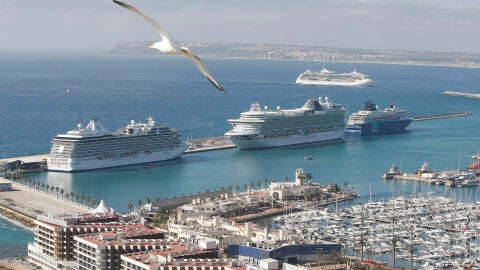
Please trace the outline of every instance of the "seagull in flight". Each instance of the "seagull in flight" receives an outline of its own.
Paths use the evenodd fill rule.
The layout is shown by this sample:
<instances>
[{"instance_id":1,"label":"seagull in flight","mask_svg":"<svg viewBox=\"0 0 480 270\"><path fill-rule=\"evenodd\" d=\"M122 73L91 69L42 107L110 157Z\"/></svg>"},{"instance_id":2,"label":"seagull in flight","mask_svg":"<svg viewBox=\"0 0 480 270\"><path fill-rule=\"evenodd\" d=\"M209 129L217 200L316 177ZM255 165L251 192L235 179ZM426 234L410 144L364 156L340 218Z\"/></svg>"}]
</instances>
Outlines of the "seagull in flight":
<instances>
[{"instance_id":1,"label":"seagull in flight","mask_svg":"<svg viewBox=\"0 0 480 270\"><path fill-rule=\"evenodd\" d=\"M199 57L191 53L188 48L178 45L166 32L155 20L144 14L134 7L128 4L119 1L113 0L113 2L123 7L140 16L152 25L156 30L158 34L162 37L161 41L154 43L147 48L152 49L157 49L162 52L168 54L182 54L189 58L196 66L203 76L207 79L221 92L226 93L223 87L218 83L216 81L209 72Z\"/></svg>"}]
</instances>

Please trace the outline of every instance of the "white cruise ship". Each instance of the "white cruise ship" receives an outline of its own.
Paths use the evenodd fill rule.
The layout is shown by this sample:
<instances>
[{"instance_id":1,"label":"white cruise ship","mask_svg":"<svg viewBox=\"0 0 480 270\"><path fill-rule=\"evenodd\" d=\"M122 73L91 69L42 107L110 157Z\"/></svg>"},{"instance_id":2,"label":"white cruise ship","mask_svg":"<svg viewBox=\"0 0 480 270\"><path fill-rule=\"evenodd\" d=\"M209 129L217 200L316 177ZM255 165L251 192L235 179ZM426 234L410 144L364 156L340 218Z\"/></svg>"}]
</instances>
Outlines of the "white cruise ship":
<instances>
[{"instance_id":1,"label":"white cruise ship","mask_svg":"<svg viewBox=\"0 0 480 270\"><path fill-rule=\"evenodd\" d=\"M372 84L374 82L366 75L358 72L354 69L351 73L338 73L329 70L323 67L320 71L308 70L299 75L299 76L296 80L297 84L325 85L340 86L367 86Z\"/></svg>"},{"instance_id":2,"label":"white cruise ship","mask_svg":"<svg viewBox=\"0 0 480 270\"><path fill-rule=\"evenodd\" d=\"M266 106L263 110L258 102L253 103L249 111L241 113L240 119L229 119L228 122L232 125L232 129L224 134L239 148L244 149L265 148L308 143L325 141L338 139L343 136L345 127L345 109L339 104L334 103L326 97L323 101L321 97L319 98L309 98L302 108L286 109L282 109L278 106L275 110L271 110Z\"/></svg>"},{"instance_id":3,"label":"white cruise ship","mask_svg":"<svg viewBox=\"0 0 480 270\"><path fill-rule=\"evenodd\" d=\"M403 132L413 120L407 111L399 108L393 104L383 110L379 110L378 106L370 100L366 100L364 109L354 113L350 116L347 122L346 131L347 134L368 136L368 135L383 134L389 134Z\"/></svg>"},{"instance_id":4,"label":"white cruise ship","mask_svg":"<svg viewBox=\"0 0 480 270\"><path fill-rule=\"evenodd\" d=\"M146 123L138 122L137 124L133 119L130 124L111 133L99 123L97 119L91 119L89 123L84 129L80 123L77 129L69 131L65 134L59 134L52 141L52 145L51 150L47 158L47 169L55 171L78 171L137 164L161 161L177 158L188 148L188 145L180 140L181 135L178 131L163 124L157 123L149 116Z\"/></svg>"}]
</instances>

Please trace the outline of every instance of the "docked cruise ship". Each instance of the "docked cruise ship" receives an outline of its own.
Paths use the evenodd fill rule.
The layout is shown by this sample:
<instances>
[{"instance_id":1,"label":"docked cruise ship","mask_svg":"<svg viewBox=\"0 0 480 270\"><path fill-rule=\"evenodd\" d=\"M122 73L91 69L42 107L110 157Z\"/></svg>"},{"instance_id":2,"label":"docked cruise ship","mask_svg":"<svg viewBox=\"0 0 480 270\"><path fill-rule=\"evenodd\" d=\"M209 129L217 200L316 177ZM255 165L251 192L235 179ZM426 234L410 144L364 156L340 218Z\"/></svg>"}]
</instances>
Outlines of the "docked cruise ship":
<instances>
[{"instance_id":1,"label":"docked cruise ship","mask_svg":"<svg viewBox=\"0 0 480 270\"><path fill-rule=\"evenodd\" d=\"M324 67L320 71L308 70L299 75L299 76L296 80L297 84L325 85L340 86L368 86L374 82L366 75L358 72L354 69L351 73L338 73L329 70Z\"/></svg>"},{"instance_id":2,"label":"docked cruise ship","mask_svg":"<svg viewBox=\"0 0 480 270\"><path fill-rule=\"evenodd\" d=\"M410 118L408 112L395 106L393 104L383 110L378 110L378 107L370 100L366 101L364 109L354 113L348 119L346 130L347 134L360 135L387 134L401 132L412 122L412 118Z\"/></svg>"},{"instance_id":3,"label":"docked cruise ship","mask_svg":"<svg viewBox=\"0 0 480 270\"><path fill-rule=\"evenodd\" d=\"M188 145L180 140L181 135L178 131L163 124L156 123L152 117L148 117L146 123L140 122L136 123L133 119L130 124L111 133L95 119L90 120L89 124L84 129L80 123L77 128L66 133L57 135L53 140L51 150L47 158L47 169L55 171L78 171L137 164L161 161L177 158L188 148Z\"/></svg>"},{"instance_id":4,"label":"docked cruise ship","mask_svg":"<svg viewBox=\"0 0 480 270\"><path fill-rule=\"evenodd\" d=\"M258 102L253 103L249 111L242 112L239 119L229 119L228 122L232 125L232 129L224 134L240 149L247 149L264 148L318 142L338 139L342 137L345 129L345 109L339 104L334 103L326 97L323 101L322 98L309 98L302 108L286 109L282 109L279 107L271 111L267 106L262 109Z\"/></svg>"}]
</instances>

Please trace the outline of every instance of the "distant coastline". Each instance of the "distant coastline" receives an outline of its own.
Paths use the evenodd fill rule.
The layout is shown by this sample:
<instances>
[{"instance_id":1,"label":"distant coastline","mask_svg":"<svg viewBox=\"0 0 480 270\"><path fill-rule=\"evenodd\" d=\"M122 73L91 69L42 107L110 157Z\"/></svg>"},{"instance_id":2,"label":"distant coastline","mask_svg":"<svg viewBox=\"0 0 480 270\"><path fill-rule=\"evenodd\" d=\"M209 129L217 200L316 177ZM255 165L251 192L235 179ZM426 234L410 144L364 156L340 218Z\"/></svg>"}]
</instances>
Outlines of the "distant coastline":
<instances>
[{"instance_id":1,"label":"distant coastline","mask_svg":"<svg viewBox=\"0 0 480 270\"><path fill-rule=\"evenodd\" d=\"M233 43L210 42L181 42L181 45L186 46L192 51L202 57L232 58L247 59L258 59L299 60L323 62L375 63L380 64L435 66L473 68L480 68L480 53L444 52L397 51L391 50L358 49L348 48L340 48L313 46L283 45L275 44ZM119 54L152 55L157 55L161 53L154 50L150 50L146 49L153 41L133 41L124 43L118 45L106 53Z\"/></svg>"}]
</instances>

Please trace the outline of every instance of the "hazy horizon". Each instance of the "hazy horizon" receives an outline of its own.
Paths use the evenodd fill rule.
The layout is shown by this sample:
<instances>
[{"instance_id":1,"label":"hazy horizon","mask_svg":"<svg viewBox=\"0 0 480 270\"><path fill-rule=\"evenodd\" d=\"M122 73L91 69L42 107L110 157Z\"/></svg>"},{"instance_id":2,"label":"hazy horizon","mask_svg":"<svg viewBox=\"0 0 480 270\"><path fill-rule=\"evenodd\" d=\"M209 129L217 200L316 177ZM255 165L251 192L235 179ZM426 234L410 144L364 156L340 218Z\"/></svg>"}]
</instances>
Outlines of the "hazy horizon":
<instances>
[{"instance_id":1,"label":"hazy horizon","mask_svg":"<svg viewBox=\"0 0 480 270\"><path fill-rule=\"evenodd\" d=\"M449 1L445 0L400 0L332 0L322 1L306 0L301 2L264 0L260 2L249 0L235 3L204 0L195 2L166 0L162 1L146 0L126 1L154 19L167 30L173 39L198 42L221 42L295 45L384 50L452 52L480 53L479 43L480 39L480 1L470 0ZM153 27L134 14L110 1L87 0L81 1L40 1L26 0L22 1L4 0L0 5L0 22L4 30L0 51L60 51L105 52L124 42L160 40Z\"/></svg>"}]
</instances>

